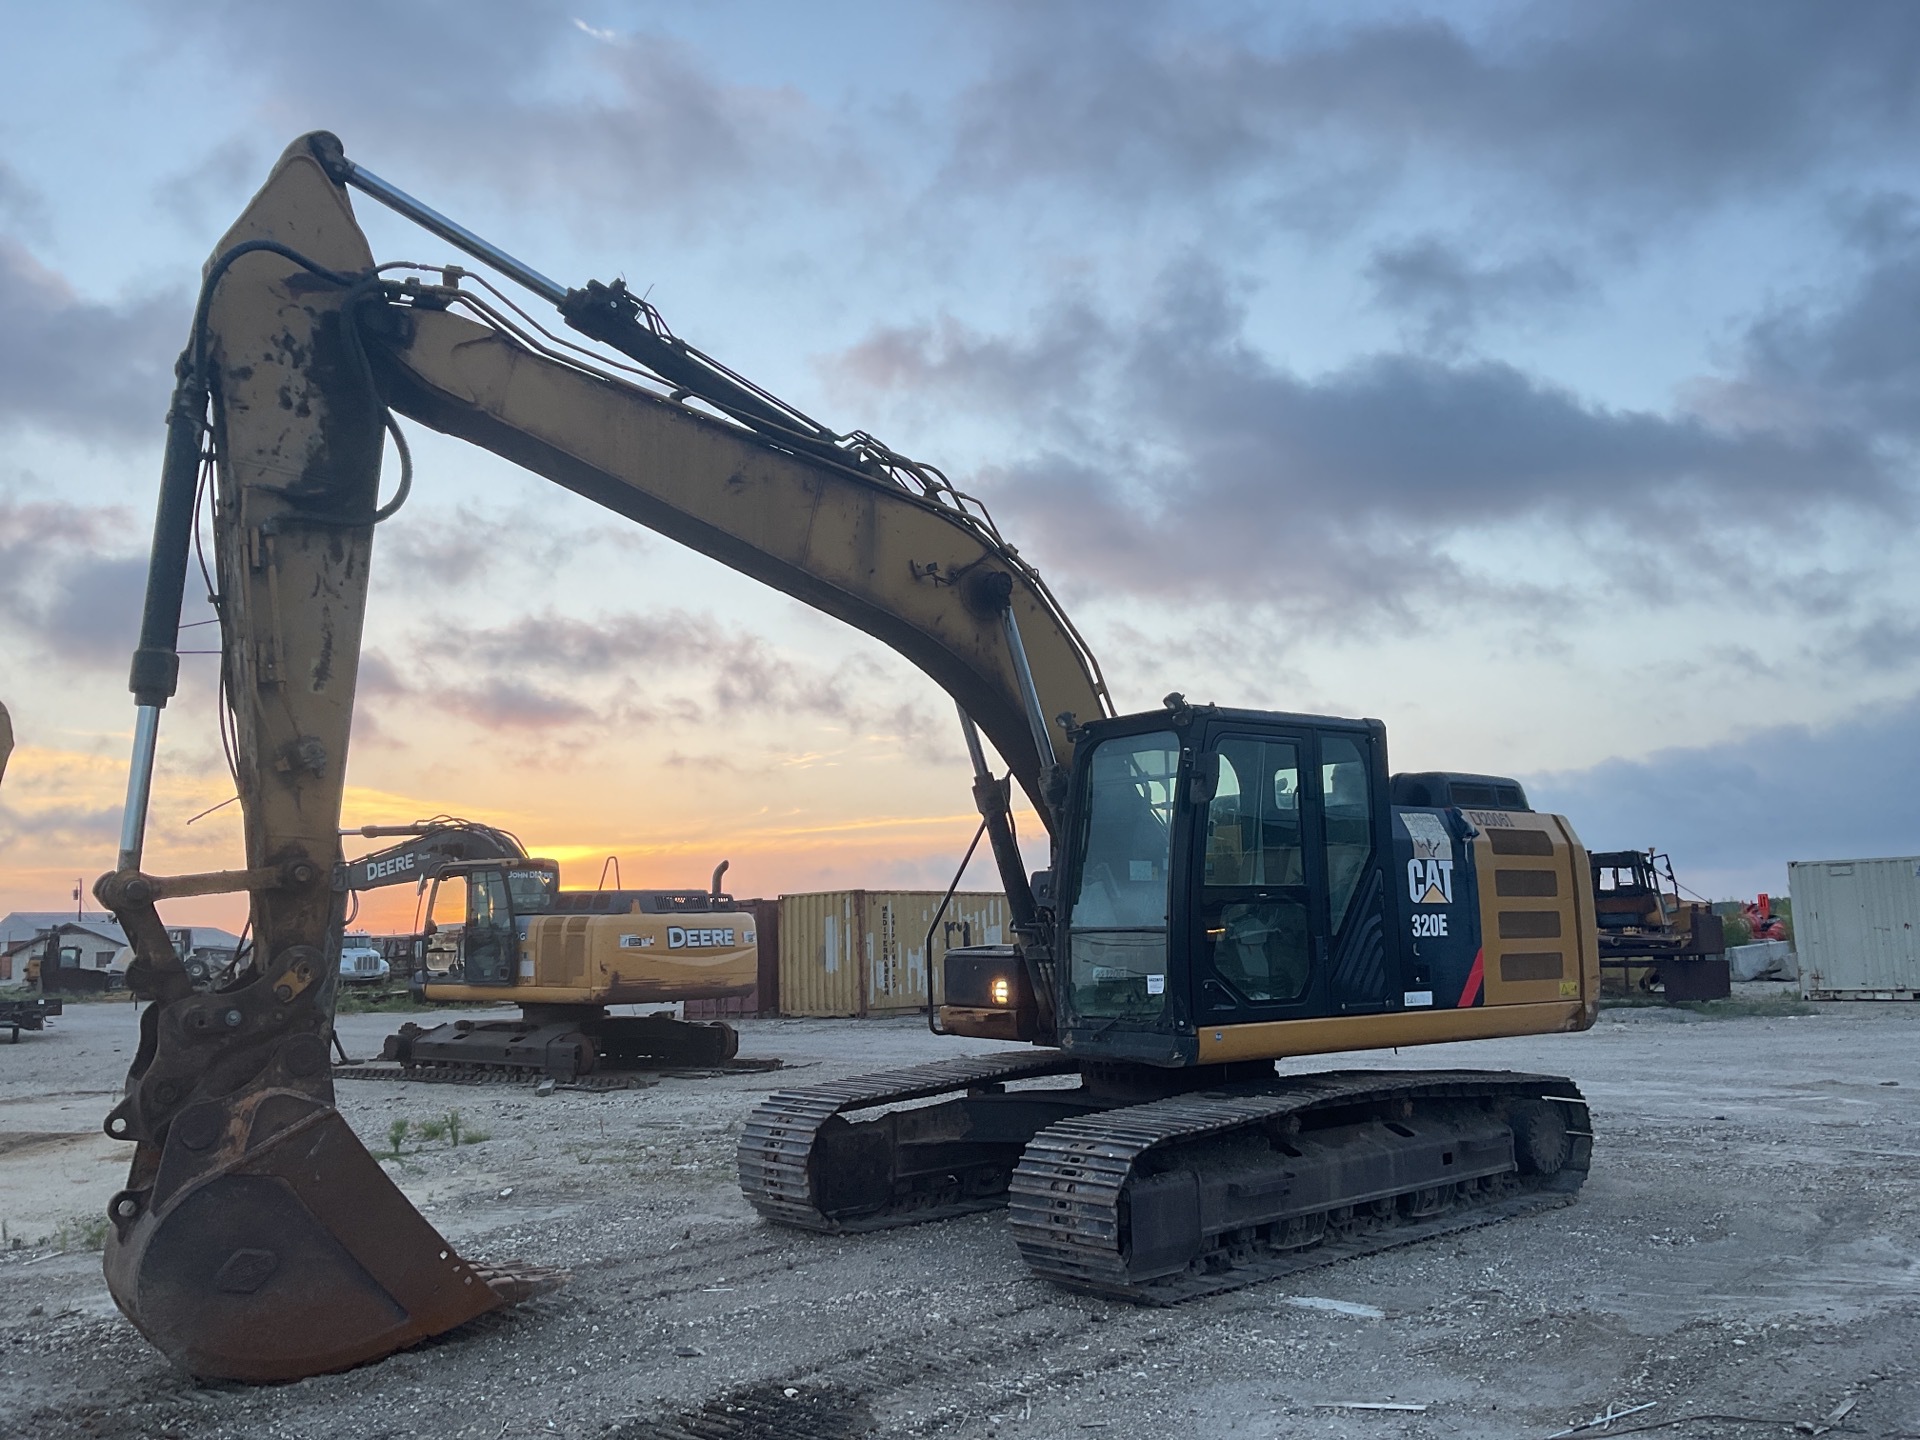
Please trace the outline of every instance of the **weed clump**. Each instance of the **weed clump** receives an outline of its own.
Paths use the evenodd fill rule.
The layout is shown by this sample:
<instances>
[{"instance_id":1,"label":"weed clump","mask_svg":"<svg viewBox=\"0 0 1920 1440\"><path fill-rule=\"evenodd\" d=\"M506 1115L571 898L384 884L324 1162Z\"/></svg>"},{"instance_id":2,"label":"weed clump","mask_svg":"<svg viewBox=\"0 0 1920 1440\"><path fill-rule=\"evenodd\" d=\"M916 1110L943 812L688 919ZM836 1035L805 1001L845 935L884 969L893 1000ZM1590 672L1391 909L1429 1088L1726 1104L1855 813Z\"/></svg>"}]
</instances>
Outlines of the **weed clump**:
<instances>
[{"instance_id":1,"label":"weed clump","mask_svg":"<svg viewBox=\"0 0 1920 1440\"><path fill-rule=\"evenodd\" d=\"M421 1145L444 1140L454 1147L481 1143L491 1138L489 1132L471 1127L463 1118L458 1110L450 1110L442 1116L416 1120L396 1119L389 1126L387 1134L389 1157L397 1159L401 1157L404 1144L410 1137Z\"/></svg>"}]
</instances>

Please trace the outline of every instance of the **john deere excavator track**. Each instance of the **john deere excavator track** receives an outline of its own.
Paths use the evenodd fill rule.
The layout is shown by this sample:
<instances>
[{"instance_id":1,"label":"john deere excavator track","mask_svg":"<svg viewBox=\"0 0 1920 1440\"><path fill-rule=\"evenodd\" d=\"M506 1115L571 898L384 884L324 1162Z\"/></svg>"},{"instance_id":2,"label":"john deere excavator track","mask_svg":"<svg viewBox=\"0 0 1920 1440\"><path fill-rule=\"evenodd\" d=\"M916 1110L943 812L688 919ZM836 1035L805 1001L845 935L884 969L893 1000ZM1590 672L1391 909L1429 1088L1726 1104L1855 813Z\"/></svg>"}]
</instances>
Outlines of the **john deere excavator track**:
<instances>
[{"instance_id":1,"label":"john deere excavator track","mask_svg":"<svg viewBox=\"0 0 1920 1440\"><path fill-rule=\"evenodd\" d=\"M993 1208L1009 1198L1014 1239L1033 1273L1066 1286L1142 1303L1168 1304L1568 1202L1583 1183L1592 1156L1588 1113L1576 1087L1561 1077L1486 1072L1343 1072L1251 1083L1128 1105L1082 1087L1006 1092L1006 1082L1076 1073L1078 1063L1056 1054L977 1058L886 1072L772 1096L749 1119L739 1150L741 1185L759 1212L778 1223L824 1232L862 1232ZM855 1124L851 1112L925 1099L959 1089L956 1099Z\"/></svg>"},{"instance_id":2,"label":"john deere excavator track","mask_svg":"<svg viewBox=\"0 0 1920 1440\"><path fill-rule=\"evenodd\" d=\"M460 1020L425 1029L408 1021L384 1042L382 1060L398 1062L409 1077L465 1079L493 1072L511 1081L549 1078L565 1084L671 1068L706 1068L726 1065L738 1052L738 1033L725 1022L688 1022L669 1015L609 1016L597 1007L529 1007L523 1020ZM622 1088L623 1082L610 1080L599 1088Z\"/></svg>"},{"instance_id":3,"label":"john deere excavator track","mask_svg":"<svg viewBox=\"0 0 1920 1440\"><path fill-rule=\"evenodd\" d=\"M559 1089L601 1092L651 1088L663 1078L684 1078L771 1071L784 1067L778 1058L735 1058L714 1064L691 1066L673 1065L650 1069L597 1072L562 1081L535 1067L501 1067L476 1065L418 1064L410 1067L380 1060L339 1062L333 1070L334 1079L413 1084L445 1084L469 1086L528 1086L551 1080Z\"/></svg>"}]
</instances>

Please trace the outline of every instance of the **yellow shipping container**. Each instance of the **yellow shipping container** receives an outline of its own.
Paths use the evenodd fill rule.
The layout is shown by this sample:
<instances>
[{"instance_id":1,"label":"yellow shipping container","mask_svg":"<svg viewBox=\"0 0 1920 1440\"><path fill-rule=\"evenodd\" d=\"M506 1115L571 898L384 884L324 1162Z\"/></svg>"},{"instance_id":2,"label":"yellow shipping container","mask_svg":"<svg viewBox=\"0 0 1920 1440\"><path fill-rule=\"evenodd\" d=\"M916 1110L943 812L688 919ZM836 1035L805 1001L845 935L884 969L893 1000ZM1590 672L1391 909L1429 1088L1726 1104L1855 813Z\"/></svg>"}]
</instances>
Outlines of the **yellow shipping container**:
<instances>
[{"instance_id":1,"label":"yellow shipping container","mask_svg":"<svg viewBox=\"0 0 1920 1440\"><path fill-rule=\"evenodd\" d=\"M928 931L943 896L943 891L837 891L780 896L780 1008L783 1015L820 1017L901 1014L925 1009L931 974L935 1003L940 1000L942 963L948 945L1010 943L1005 897L996 892L956 892L928 946Z\"/></svg>"}]
</instances>

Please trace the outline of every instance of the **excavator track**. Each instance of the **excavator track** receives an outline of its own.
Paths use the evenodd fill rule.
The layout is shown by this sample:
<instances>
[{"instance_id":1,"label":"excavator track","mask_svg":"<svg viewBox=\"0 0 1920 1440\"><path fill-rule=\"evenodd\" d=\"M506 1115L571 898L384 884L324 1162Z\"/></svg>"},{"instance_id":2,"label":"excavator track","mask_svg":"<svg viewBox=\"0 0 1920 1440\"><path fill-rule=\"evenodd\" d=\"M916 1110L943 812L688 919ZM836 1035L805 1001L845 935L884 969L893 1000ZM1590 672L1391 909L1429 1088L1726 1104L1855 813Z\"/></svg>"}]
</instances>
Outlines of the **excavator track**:
<instances>
[{"instance_id":1,"label":"excavator track","mask_svg":"<svg viewBox=\"0 0 1920 1440\"><path fill-rule=\"evenodd\" d=\"M502 1067L472 1064L417 1064L411 1067L383 1060L334 1065L333 1079L435 1084L524 1086L555 1078L536 1066ZM595 1072L556 1082L558 1089L608 1091L649 1088L663 1078L691 1078L740 1073L760 1073L784 1067L779 1059L733 1059L710 1065L694 1066L669 1066L643 1071Z\"/></svg>"},{"instance_id":2,"label":"excavator track","mask_svg":"<svg viewBox=\"0 0 1920 1440\"><path fill-rule=\"evenodd\" d=\"M1036 1275L1074 1289L1147 1304L1171 1304L1572 1201L1590 1166L1592 1138L1586 1105L1572 1082L1558 1077L1486 1072L1338 1072L1286 1080L1248 1092L1191 1094L1069 1118L1040 1133L1026 1148L1011 1183L1010 1220L1020 1252Z\"/></svg>"},{"instance_id":3,"label":"excavator track","mask_svg":"<svg viewBox=\"0 0 1920 1440\"><path fill-rule=\"evenodd\" d=\"M738 1032L724 1022L689 1022L666 1015L614 1016L580 1007L586 1014L515 1020L459 1020L426 1028L408 1021L384 1041L381 1060L398 1063L413 1077L464 1081L492 1073L514 1083L529 1077L576 1085L602 1075L615 1081L607 1086L582 1088L626 1088L616 1077L629 1074L725 1068L738 1052Z\"/></svg>"},{"instance_id":4,"label":"excavator track","mask_svg":"<svg viewBox=\"0 0 1920 1440\"><path fill-rule=\"evenodd\" d=\"M903 1177L894 1164L863 1194L848 1195L839 1175L846 1170L872 1171L874 1157L843 1118L853 1112L961 1091L961 1098L992 1094L1008 1082L1077 1073L1078 1063L1056 1051L982 1056L886 1071L775 1094L757 1106L748 1119L738 1149L739 1180L747 1198L761 1214L778 1223L824 1233L852 1233L950 1217L1001 1205L1010 1168L1004 1155L976 1153L940 1157L962 1162ZM896 1133L875 1126L873 1138L897 1151Z\"/></svg>"}]
</instances>

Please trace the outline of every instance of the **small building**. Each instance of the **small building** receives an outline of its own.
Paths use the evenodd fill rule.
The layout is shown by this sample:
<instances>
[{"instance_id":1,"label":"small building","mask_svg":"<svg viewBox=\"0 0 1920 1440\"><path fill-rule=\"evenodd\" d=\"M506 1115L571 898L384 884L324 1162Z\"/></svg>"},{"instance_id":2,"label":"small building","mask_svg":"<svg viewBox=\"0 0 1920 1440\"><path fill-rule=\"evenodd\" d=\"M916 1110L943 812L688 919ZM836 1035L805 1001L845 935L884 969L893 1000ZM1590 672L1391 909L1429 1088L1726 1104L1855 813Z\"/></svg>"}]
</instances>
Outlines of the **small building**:
<instances>
[{"instance_id":1,"label":"small building","mask_svg":"<svg viewBox=\"0 0 1920 1440\"><path fill-rule=\"evenodd\" d=\"M81 921L65 918L61 912L17 912L0 922L0 933L11 938L0 939L0 983L24 983L28 978L28 967L38 961L37 980L43 992L73 991L88 992L114 988L121 980L125 965L115 963L127 943L123 931L111 917Z\"/></svg>"},{"instance_id":2,"label":"small building","mask_svg":"<svg viewBox=\"0 0 1920 1440\"><path fill-rule=\"evenodd\" d=\"M42 990L90 991L120 987L132 957L131 947L119 922L107 913L86 913L76 920L66 912L15 912L0 920L0 984L26 984L30 965L39 960L43 969L50 952L60 972L83 972L87 979L54 977L51 984L41 983ZM168 927L168 935L191 970L197 958L205 975L209 967L222 970L232 964L240 938L218 927ZM55 945L52 953L46 948L51 937Z\"/></svg>"},{"instance_id":3,"label":"small building","mask_svg":"<svg viewBox=\"0 0 1920 1440\"><path fill-rule=\"evenodd\" d=\"M0 951L9 950L20 940L33 938L59 926L74 925L110 941L112 949L117 949L127 943L127 939L117 919L107 912L63 911L17 911L0 918Z\"/></svg>"}]
</instances>

